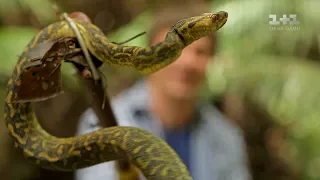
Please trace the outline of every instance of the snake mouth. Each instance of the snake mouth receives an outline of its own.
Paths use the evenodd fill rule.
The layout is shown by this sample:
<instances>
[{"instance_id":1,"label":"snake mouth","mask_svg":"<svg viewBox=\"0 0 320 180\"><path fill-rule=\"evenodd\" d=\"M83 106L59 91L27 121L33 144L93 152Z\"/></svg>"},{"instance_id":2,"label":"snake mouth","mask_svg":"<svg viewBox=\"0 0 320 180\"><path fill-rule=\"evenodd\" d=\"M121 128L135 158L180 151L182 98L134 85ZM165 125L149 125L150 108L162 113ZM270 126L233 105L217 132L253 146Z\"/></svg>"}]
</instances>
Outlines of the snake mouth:
<instances>
[{"instance_id":1,"label":"snake mouth","mask_svg":"<svg viewBox=\"0 0 320 180\"><path fill-rule=\"evenodd\" d=\"M226 17L222 23L221 23L219 28L223 27L226 23L227 22L227 18Z\"/></svg>"}]
</instances>

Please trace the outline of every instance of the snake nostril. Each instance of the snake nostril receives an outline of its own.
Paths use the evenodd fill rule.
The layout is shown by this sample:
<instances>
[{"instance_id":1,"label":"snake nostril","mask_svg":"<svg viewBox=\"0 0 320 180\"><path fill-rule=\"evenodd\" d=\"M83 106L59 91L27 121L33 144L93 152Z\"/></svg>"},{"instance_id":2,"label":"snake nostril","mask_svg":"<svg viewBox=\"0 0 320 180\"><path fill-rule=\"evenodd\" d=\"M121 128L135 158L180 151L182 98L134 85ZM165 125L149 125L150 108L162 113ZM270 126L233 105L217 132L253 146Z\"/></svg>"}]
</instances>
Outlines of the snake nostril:
<instances>
[{"instance_id":1,"label":"snake nostril","mask_svg":"<svg viewBox=\"0 0 320 180\"><path fill-rule=\"evenodd\" d=\"M225 18L228 18L228 13L224 11L220 11L215 15L219 17L219 19L223 18L221 19Z\"/></svg>"}]
</instances>

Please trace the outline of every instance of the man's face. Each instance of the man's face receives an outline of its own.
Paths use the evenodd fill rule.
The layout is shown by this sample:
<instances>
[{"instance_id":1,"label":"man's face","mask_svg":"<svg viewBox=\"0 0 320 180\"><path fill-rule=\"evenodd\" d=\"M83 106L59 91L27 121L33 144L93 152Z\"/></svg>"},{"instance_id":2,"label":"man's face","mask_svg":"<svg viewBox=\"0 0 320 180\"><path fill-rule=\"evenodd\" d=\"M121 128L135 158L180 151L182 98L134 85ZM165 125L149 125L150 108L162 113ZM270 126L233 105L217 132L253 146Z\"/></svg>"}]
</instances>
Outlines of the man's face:
<instances>
[{"instance_id":1,"label":"man's face","mask_svg":"<svg viewBox=\"0 0 320 180\"><path fill-rule=\"evenodd\" d=\"M164 68L150 75L149 80L153 86L156 86L156 88L161 88L169 96L173 98L183 99L187 99L195 97L198 93L198 89L205 78L205 73L208 62L211 57L212 48L212 43L209 37L204 37L194 42L188 46L183 50L181 55L176 61ZM155 44L159 42L159 41L163 41L169 29L160 30L154 38L152 43Z\"/></svg>"}]
</instances>

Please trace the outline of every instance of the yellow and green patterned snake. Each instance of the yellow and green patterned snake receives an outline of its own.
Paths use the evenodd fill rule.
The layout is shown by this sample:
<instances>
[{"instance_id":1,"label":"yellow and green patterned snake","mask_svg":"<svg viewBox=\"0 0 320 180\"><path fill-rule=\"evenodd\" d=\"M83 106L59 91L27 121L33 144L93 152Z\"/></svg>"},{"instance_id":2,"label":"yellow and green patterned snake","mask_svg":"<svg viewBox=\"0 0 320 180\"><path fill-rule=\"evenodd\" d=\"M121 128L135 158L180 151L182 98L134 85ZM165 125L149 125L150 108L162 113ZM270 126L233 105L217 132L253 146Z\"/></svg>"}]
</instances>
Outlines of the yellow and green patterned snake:
<instances>
[{"instance_id":1,"label":"yellow and green patterned snake","mask_svg":"<svg viewBox=\"0 0 320 180\"><path fill-rule=\"evenodd\" d=\"M102 129L80 136L65 138L59 138L51 135L44 130L39 123L32 108L31 102L16 102L14 100L17 95L23 73L25 68L30 62L30 49L47 40L65 37L75 37L74 33L67 22L63 20L52 24L42 29L29 43L20 57L13 71L12 77L8 80L4 113L6 125L17 146L22 150L26 158L44 168L61 171L71 171L82 168L109 161L123 159L127 159L133 164L140 169L144 176L148 179L166 180L173 179L181 179L185 180L192 179L187 169L175 152L162 140L154 135L139 128L131 127L110 127ZM227 20L228 14L223 11L215 13L206 13L201 15L180 20L174 25L168 33L164 41L159 43L145 48L133 46L124 46L109 42L101 30L93 24L75 21L82 36L91 54L104 63L116 64L116 65L133 67L144 75L152 73L162 68L175 61L180 55L183 49L191 43L216 31L223 27Z\"/></svg>"}]
</instances>

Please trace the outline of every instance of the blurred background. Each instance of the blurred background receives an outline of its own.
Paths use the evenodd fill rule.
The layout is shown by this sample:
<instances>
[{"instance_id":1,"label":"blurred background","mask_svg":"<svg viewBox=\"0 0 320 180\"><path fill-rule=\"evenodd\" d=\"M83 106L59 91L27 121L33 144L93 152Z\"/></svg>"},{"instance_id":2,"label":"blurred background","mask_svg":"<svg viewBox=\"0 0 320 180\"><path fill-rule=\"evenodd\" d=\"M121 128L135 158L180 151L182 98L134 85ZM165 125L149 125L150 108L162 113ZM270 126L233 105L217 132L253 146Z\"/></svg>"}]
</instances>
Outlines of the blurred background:
<instances>
[{"instance_id":1,"label":"blurred background","mask_svg":"<svg viewBox=\"0 0 320 180\"><path fill-rule=\"evenodd\" d=\"M152 22L152 14L162 8L174 5L181 8L186 5L195 6L206 6L213 12L221 10L229 12L228 23L218 33L218 51L212 64L208 70L208 82L203 89L202 95L214 104L218 104L222 111L241 128L244 133L249 161L250 170L254 178L258 180L271 179L290 179L298 171L296 165L285 163L286 153L282 153L281 149L285 142L284 133L290 131L283 126L281 113L271 110L271 115L262 113L244 101L239 92L226 90L229 84L236 84L245 79L249 79L258 73L276 69L291 62L301 61L316 62L320 60L320 0L192 0L68 0L56 0L57 4L66 12L80 11L86 13L97 26L101 28L111 41L119 42L124 41L141 32L148 31ZM47 25L57 20L50 1L44 0L0 0L0 55L1 59L0 74L0 99L3 101L6 84L19 55L24 47L39 30ZM65 93L53 99L36 104L36 111L42 125L50 133L59 137L69 137L75 134L78 121L82 112L91 105L92 98L86 87L77 76L73 74L72 65L63 65L63 78ZM3 120L0 120L0 176L2 180L41 179L50 179L73 180L73 173L50 172L29 164L13 147ZM139 74L131 69L109 68L106 72L108 80L108 94L112 97L129 87L139 78ZM293 151L300 151L299 161L308 163L312 159L319 158L306 153L308 149L316 149L320 146L317 133L313 137L296 139ZM297 20L301 23L289 28L275 28L269 24L269 14L277 14L279 19L284 14L296 14ZM298 167L299 171L307 172L309 179L319 179L320 160L310 166ZM129 45L146 46L148 42L146 34L127 43ZM317 84L308 83L300 93L319 93L319 91L309 89L316 89ZM272 84L266 87L272 97L277 90L276 85ZM290 101L285 101L282 106L291 107ZM1 104L0 113L3 114L3 105ZM317 127L317 123L308 126ZM266 100L265 109L269 105ZM276 81L272 76L271 82ZM312 109L315 113L319 109Z\"/></svg>"}]
</instances>

